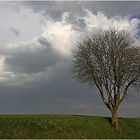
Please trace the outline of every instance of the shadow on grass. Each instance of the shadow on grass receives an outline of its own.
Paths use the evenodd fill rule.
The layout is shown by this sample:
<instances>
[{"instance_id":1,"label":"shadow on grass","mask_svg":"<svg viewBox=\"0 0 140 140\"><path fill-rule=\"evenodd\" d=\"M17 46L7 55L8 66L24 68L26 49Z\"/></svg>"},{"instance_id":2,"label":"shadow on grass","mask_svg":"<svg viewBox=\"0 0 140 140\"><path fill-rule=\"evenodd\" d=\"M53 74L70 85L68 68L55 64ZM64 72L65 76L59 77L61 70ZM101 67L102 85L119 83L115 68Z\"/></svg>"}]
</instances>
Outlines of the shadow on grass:
<instances>
[{"instance_id":1,"label":"shadow on grass","mask_svg":"<svg viewBox=\"0 0 140 140\"><path fill-rule=\"evenodd\" d=\"M105 118L111 125L111 117L105 117Z\"/></svg>"}]
</instances>

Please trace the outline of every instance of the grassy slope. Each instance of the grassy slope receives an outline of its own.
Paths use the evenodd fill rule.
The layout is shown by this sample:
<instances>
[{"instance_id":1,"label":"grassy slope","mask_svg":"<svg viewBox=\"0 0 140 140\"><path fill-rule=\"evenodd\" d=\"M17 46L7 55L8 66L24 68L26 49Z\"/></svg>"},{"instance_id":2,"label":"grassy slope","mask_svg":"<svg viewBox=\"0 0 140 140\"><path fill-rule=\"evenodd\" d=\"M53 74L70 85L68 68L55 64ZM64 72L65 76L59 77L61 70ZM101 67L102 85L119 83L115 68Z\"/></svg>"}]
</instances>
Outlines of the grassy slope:
<instances>
[{"instance_id":1,"label":"grassy slope","mask_svg":"<svg viewBox=\"0 0 140 140\"><path fill-rule=\"evenodd\" d=\"M102 138L140 138L140 118L120 118L119 120L120 128L120 132L116 132L111 129L109 123L109 118L89 116L84 116L64 115L0 115L0 138L52 138L73 138L71 139L78 138L97 138L95 139Z\"/></svg>"}]
</instances>

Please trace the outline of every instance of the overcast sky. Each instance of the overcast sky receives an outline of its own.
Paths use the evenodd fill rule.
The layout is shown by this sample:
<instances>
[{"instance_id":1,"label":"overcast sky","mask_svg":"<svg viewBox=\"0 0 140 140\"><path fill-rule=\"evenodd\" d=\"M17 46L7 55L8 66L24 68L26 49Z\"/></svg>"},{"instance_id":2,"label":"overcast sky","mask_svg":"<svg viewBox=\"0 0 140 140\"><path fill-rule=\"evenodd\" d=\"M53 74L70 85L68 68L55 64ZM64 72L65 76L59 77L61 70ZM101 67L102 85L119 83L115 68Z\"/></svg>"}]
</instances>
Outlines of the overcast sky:
<instances>
[{"instance_id":1,"label":"overcast sky","mask_svg":"<svg viewBox=\"0 0 140 140\"><path fill-rule=\"evenodd\" d=\"M39 2L0 2L0 113L48 113L78 114L101 115L109 116L110 114L102 102L96 87L89 89L88 86L84 85L73 79L70 72L71 56L72 49L76 48L77 41L82 39L88 35L95 32L99 29L105 30L113 27L119 30L127 30L134 34L139 42L140 28L140 2L97 2L93 1L81 2L80 1L74 2L57 1ZM140 97L139 93L133 93L122 103L120 110L120 116L132 116L140 117Z\"/></svg>"}]
</instances>

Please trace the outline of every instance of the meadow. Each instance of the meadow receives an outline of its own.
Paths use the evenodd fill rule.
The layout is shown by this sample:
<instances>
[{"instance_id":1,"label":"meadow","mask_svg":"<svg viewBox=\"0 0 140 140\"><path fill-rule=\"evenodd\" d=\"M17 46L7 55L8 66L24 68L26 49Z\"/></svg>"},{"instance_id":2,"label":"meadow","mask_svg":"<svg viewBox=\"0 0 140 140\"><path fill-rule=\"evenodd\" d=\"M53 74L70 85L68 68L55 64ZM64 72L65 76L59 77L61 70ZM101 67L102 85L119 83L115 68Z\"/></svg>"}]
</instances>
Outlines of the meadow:
<instances>
[{"instance_id":1,"label":"meadow","mask_svg":"<svg viewBox=\"0 0 140 140\"><path fill-rule=\"evenodd\" d=\"M35 139L65 139L69 138L74 139L85 139L89 138L94 139L98 139L102 138L109 139L118 139L116 138L123 139L135 139L140 138L140 118L119 118L119 120L120 130L118 131L113 130L110 126L110 118L106 117L91 116L77 115L53 115L49 114L51 115L0 115L0 138L3 139L12 139L10 138L19 139Z\"/></svg>"}]
</instances>

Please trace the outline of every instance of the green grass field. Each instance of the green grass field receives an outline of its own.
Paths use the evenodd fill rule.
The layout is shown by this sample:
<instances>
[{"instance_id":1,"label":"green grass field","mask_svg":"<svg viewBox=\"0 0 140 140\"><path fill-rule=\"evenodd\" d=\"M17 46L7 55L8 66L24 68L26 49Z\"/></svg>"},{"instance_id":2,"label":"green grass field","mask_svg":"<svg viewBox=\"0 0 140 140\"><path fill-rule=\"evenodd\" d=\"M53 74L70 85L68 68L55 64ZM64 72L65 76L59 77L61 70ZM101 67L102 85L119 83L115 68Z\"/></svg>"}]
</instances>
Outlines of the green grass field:
<instances>
[{"instance_id":1,"label":"green grass field","mask_svg":"<svg viewBox=\"0 0 140 140\"><path fill-rule=\"evenodd\" d=\"M120 131L116 132L110 128L110 126L109 122L110 118L100 117L89 116L69 115L0 115L0 138L6 139L9 138L20 138L24 139L26 138L30 139L37 138L35 139L43 138L47 139L48 138L55 138L59 139L64 138L62 139L71 138L71 139L88 138L96 139L103 138L121 138L119 139L125 138L132 139L140 138L140 118L119 118Z\"/></svg>"}]
</instances>

